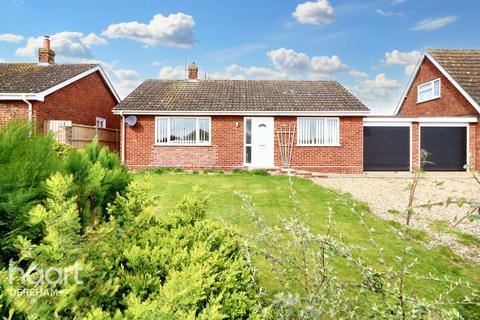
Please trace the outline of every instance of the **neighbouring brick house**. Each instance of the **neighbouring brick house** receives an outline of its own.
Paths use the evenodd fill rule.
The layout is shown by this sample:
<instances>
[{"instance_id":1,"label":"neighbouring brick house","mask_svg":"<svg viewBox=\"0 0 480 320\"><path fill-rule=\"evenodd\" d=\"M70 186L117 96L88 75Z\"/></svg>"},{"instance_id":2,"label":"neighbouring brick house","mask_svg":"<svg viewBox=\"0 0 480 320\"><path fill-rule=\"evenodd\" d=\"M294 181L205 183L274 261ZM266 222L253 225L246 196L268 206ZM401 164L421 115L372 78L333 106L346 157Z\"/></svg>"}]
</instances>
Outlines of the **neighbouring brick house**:
<instances>
[{"instance_id":1,"label":"neighbouring brick house","mask_svg":"<svg viewBox=\"0 0 480 320\"><path fill-rule=\"evenodd\" d=\"M338 83L333 81L197 80L198 69L194 64L189 67L189 80L147 80L114 108L114 113L123 117L122 134L122 158L130 168L139 168L165 166L176 166L184 168L219 168L230 169L244 167L266 168L277 167L289 163L294 167L312 171L346 173L359 173L363 171L363 119L370 110Z\"/></svg>"},{"instance_id":2,"label":"neighbouring brick house","mask_svg":"<svg viewBox=\"0 0 480 320\"><path fill-rule=\"evenodd\" d=\"M35 123L38 130L43 130L44 122L48 120L68 120L78 124L105 127L119 129L120 125L120 117L112 114L111 110L120 100L101 67L97 64L54 64L55 53L50 47L50 40L46 37L44 43L44 48L39 48L39 63L0 63L0 127L15 118L21 118L28 119Z\"/></svg>"},{"instance_id":3,"label":"neighbouring brick house","mask_svg":"<svg viewBox=\"0 0 480 320\"><path fill-rule=\"evenodd\" d=\"M480 108L480 50L434 49L428 49L420 60L396 110L394 117L372 117L365 120L365 165L367 170L406 170L420 166L420 150L425 150L430 154L425 165L425 170L463 170L468 167L474 170L480 170L480 129L478 123Z\"/></svg>"}]
</instances>

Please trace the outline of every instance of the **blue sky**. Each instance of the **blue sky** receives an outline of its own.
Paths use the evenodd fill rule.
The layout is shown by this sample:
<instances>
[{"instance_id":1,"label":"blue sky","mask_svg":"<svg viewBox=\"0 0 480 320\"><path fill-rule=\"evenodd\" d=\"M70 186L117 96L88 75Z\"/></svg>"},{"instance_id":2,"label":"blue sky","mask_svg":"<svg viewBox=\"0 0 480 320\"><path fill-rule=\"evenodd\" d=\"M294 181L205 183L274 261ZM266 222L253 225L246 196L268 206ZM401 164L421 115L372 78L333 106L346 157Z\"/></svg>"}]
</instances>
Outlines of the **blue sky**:
<instances>
[{"instance_id":1,"label":"blue sky","mask_svg":"<svg viewBox=\"0 0 480 320\"><path fill-rule=\"evenodd\" d=\"M121 96L125 96L143 80L149 78L183 78L185 62L195 61L199 65L201 78L206 74L209 79L334 79L339 81L354 93L376 113L392 112L421 52L427 48L480 48L478 15L480 2L463 0L450 1L440 0L281 0L206 1L158 0L95 0L70 1L58 0L1 0L0 7L2 18L0 25L0 61L36 61L35 53L43 35L52 35L52 48L57 52L57 62L101 62Z\"/></svg>"}]
</instances>

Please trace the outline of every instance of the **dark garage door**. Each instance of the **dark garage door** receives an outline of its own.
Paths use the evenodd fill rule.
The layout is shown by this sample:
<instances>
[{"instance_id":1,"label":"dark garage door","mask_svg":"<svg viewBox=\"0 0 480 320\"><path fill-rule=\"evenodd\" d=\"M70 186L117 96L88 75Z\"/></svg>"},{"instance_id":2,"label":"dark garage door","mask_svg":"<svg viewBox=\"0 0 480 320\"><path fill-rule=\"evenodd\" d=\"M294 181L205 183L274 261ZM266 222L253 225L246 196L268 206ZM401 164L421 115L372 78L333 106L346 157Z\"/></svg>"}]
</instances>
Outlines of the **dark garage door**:
<instances>
[{"instance_id":1,"label":"dark garage door","mask_svg":"<svg viewBox=\"0 0 480 320\"><path fill-rule=\"evenodd\" d=\"M366 126L364 129L364 170L369 171L408 171L410 166L410 127L370 127Z\"/></svg>"},{"instance_id":2,"label":"dark garage door","mask_svg":"<svg viewBox=\"0 0 480 320\"><path fill-rule=\"evenodd\" d=\"M430 171L463 171L466 163L467 133L467 127L421 127L421 149L426 151L430 154L427 159L427 164L426 162L423 169Z\"/></svg>"}]
</instances>

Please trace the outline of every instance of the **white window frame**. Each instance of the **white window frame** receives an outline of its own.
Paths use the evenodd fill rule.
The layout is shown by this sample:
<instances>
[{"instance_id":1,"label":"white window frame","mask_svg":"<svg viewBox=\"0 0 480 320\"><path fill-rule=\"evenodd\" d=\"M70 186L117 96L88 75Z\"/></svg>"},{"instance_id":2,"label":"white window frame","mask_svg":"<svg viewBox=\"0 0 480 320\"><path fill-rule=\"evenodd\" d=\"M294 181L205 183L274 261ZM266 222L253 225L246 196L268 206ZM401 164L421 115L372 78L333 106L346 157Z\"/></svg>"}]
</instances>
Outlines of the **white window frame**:
<instances>
[{"instance_id":1,"label":"white window frame","mask_svg":"<svg viewBox=\"0 0 480 320\"><path fill-rule=\"evenodd\" d=\"M180 147L199 146L211 146L212 133L211 122L211 117L201 117L183 116L171 117L159 116L155 116L155 124L154 128L155 132L154 145L159 146L176 146ZM196 143L188 144L182 144L169 141L171 136L170 132L170 119L196 119ZM199 136L198 132L199 132L198 120L203 120L208 120L209 128L209 138L208 142L199 142ZM158 126L158 119L167 119L167 142L165 143L158 142L158 138L157 136L158 130L157 126Z\"/></svg>"},{"instance_id":2,"label":"white window frame","mask_svg":"<svg viewBox=\"0 0 480 320\"><path fill-rule=\"evenodd\" d=\"M417 103L421 103L429 101L440 98L441 96L441 78L438 78L431 81L424 83L421 84L417 86ZM432 97L427 99L422 100L421 97L420 93L428 90L432 90ZM439 88L438 95L435 95L434 87L435 89L434 83L438 81L438 86ZM423 87L424 89L421 88Z\"/></svg>"},{"instance_id":3,"label":"white window frame","mask_svg":"<svg viewBox=\"0 0 480 320\"><path fill-rule=\"evenodd\" d=\"M95 126L98 128L107 128L107 122L105 118L97 117L96 118L96 122ZM101 124L102 122L102 126L98 126L99 121Z\"/></svg>"},{"instance_id":4,"label":"white window frame","mask_svg":"<svg viewBox=\"0 0 480 320\"><path fill-rule=\"evenodd\" d=\"M297 117L297 146L306 147L316 146L327 147L336 147L341 146L340 139L340 118L338 117ZM326 122L327 119L331 120L333 119L337 121L337 134L338 142L336 143L311 144L304 144L300 143L300 136L299 132L300 128L300 121L303 120L322 120ZM322 127L326 130L326 124ZM325 136L325 131L324 134Z\"/></svg>"}]
</instances>

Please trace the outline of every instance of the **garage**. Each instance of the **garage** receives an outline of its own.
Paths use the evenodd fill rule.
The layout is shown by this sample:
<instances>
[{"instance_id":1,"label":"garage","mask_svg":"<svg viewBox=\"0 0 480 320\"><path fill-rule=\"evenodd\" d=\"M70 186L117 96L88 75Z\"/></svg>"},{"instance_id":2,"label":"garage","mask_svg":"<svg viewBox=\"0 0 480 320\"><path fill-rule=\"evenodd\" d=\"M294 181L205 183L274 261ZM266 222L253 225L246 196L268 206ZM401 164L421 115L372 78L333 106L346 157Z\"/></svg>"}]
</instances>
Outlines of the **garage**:
<instances>
[{"instance_id":1,"label":"garage","mask_svg":"<svg viewBox=\"0 0 480 320\"><path fill-rule=\"evenodd\" d=\"M465 171L465 165L467 162L467 126L449 126L421 125L420 144L421 149L427 151L429 155L424 166L424 171Z\"/></svg>"},{"instance_id":2,"label":"garage","mask_svg":"<svg viewBox=\"0 0 480 320\"><path fill-rule=\"evenodd\" d=\"M386 125L379 123L369 124L364 124L364 171L408 171L410 168L410 125L401 124L397 125L393 123Z\"/></svg>"}]
</instances>

